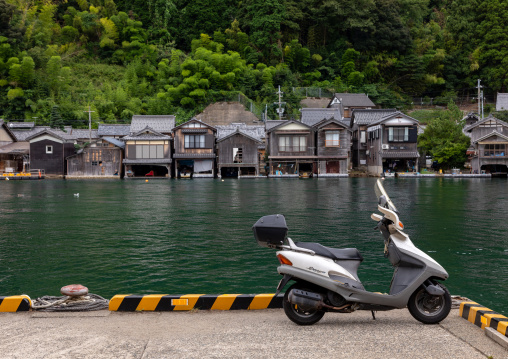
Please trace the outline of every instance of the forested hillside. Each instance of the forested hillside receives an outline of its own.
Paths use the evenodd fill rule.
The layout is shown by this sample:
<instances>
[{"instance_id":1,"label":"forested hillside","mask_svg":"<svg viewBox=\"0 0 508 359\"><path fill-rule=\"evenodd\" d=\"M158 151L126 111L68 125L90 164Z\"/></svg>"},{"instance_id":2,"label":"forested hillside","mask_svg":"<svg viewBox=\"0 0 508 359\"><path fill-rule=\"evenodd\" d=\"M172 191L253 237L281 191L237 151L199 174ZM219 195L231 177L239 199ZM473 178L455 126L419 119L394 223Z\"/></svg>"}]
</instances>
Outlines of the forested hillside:
<instances>
[{"instance_id":1,"label":"forested hillside","mask_svg":"<svg viewBox=\"0 0 508 359\"><path fill-rule=\"evenodd\" d=\"M319 87L337 92L365 92L380 106L409 108L414 97L431 98L444 103L459 97L474 96L477 79L481 78L487 95L506 90L508 65L508 0L194 0L67 0L0 0L0 118L36 120L38 125L59 121L79 127L87 123L88 115L85 111L91 106L94 122L114 123L128 121L133 114L176 114L179 120L187 119L211 102L236 98L241 94L261 106L275 102L277 85L283 86L288 115L297 116L300 97L292 91L292 87ZM274 117L274 109L269 106L268 110Z\"/></svg>"}]
</instances>

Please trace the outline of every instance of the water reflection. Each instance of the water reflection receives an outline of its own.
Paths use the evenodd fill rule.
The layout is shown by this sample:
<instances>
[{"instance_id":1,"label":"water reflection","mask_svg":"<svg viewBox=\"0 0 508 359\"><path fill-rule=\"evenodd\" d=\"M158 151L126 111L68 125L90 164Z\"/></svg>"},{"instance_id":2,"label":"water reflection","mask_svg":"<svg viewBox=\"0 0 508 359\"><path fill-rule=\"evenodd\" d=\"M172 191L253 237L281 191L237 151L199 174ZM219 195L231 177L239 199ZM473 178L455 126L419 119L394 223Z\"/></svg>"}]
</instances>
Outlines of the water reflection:
<instances>
[{"instance_id":1,"label":"water reflection","mask_svg":"<svg viewBox=\"0 0 508 359\"><path fill-rule=\"evenodd\" d=\"M383 241L369 216L376 208L373 178L335 179L289 180L281 179L237 180L103 181L36 181L0 183L0 261L3 271L0 281L0 294L5 295L26 293L32 296L56 295L62 285L79 282L88 286L92 292L107 296L132 293L250 293L273 292L280 277L276 272L277 261L275 251L258 247L253 239L251 227L258 218L266 214L279 213L286 215L291 237L296 241L316 241L328 246L358 248L365 259L358 273L368 290L388 291L393 270L383 255ZM507 187L507 182L491 179L386 179L385 186L400 212L407 231L417 246L434 257L449 271L450 279L447 284L452 293L468 296L498 311L504 310L508 298ZM79 192L79 199L72 195Z\"/></svg>"}]
</instances>

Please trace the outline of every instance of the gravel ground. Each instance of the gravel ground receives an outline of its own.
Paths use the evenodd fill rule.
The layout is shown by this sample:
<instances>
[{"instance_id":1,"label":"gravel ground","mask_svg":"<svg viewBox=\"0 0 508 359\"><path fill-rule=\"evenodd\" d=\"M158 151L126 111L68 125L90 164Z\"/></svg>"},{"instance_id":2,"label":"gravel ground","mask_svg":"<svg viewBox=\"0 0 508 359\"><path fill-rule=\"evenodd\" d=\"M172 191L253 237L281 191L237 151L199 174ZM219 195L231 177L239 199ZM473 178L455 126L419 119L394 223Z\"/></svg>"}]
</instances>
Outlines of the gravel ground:
<instances>
[{"instance_id":1,"label":"gravel ground","mask_svg":"<svg viewBox=\"0 0 508 359\"><path fill-rule=\"evenodd\" d=\"M344 358L495 358L508 358L508 351L487 337L482 330L458 316L458 310L453 309L448 318L439 325L423 325L412 318L407 310L396 310L388 312L377 312L375 322L368 311L349 314L328 313L319 323L309 327L300 327L288 320L281 309L253 311L134 312L126 313L103 311L83 313L46 313L40 312L0 313L0 325L2 332L0 339L0 358L143 358L323 358L327 357Z\"/></svg>"}]
</instances>

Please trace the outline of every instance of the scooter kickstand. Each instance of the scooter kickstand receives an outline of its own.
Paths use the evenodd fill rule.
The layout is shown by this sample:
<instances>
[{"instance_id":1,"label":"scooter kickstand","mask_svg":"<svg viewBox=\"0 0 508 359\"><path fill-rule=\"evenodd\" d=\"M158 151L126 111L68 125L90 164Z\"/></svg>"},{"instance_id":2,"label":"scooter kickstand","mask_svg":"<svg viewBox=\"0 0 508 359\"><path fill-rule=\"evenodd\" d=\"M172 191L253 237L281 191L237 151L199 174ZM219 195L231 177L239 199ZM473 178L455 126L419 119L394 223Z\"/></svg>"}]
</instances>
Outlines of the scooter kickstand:
<instances>
[{"instance_id":1,"label":"scooter kickstand","mask_svg":"<svg viewBox=\"0 0 508 359\"><path fill-rule=\"evenodd\" d=\"M371 310L372 316L374 321L375 320L376 320L375 314L373 310Z\"/></svg>"}]
</instances>

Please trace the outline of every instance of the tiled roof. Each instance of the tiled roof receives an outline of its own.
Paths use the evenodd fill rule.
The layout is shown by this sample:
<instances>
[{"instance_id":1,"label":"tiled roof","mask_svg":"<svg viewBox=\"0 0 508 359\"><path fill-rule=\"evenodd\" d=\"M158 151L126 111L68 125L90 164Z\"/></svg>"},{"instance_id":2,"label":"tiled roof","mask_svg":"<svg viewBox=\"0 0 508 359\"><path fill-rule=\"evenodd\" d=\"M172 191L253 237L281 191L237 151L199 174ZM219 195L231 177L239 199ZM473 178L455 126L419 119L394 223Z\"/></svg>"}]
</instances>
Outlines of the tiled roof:
<instances>
[{"instance_id":1,"label":"tiled roof","mask_svg":"<svg viewBox=\"0 0 508 359\"><path fill-rule=\"evenodd\" d=\"M130 131L131 133L135 133L147 127L149 127L160 133L170 133L175 126L175 116L171 115L134 115L131 122Z\"/></svg>"},{"instance_id":2,"label":"tiled roof","mask_svg":"<svg viewBox=\"0 0 508 359\"><path fill-rule=\"evenodd\" d=\"M30 129L34 127L36 123L32 122L9 122L8 125L9 128L14 129L21 128L25 129L29 128Z\"/></svg>"},{"instance_id":3,"label":"tiled roof","mask_svg":"<svg viewBox=\"0 0 508 359\"><path fill-rule=\"evenodd\" d=\"M508 93L498 93L497 96L496 107L496 111L508 111Z\"/></svg>"},{"instance_id":4,"label":"tiled roof","mask_svg":"<svg viewBox=\"0 0 508 359\"><path fill-rule=\"evenodd\" d=\"M380 154L382 158L419 158L420 156L418 152L416 151L381 151Z\"/></svg>"},{"instance_id":5,"label":"tiled roof","mask_svg":"<svg viewBox=\"0 0 508 359\"><path fill-rule=\"evenodd\" d=\"M279 125L283 123L288 122L287 120L269 120L265 122L265 125L266 131L270 130L270 129Z\"/></svg>"},{"instance_id":6,"label":"tiled roof","mask_svg":"<svg viewBox=\"0 0 508 359\"><path fill-rule=\"evenodd\" d=\"M99 124L98 129L98 134L100 137L111 136L126 136L130 134L130 130L131 126L130 124Z\"/></svg>"},{"instance_id":7,"label":"tiled roof","mask_svg":"<svg viewBox=\"0 0 508 359\"><path fill-rule=\"evenodd\" d=\"M141 130L128 136L123 137L122 139L123 141L132 140L138 140L142 139L149 140L167 140L171 139L171 137L160 133L149 127L146 127Z\"/></svg>"},{"instance_id":8,"label":"tiled roof","mask_svg":"<svg viewBox=\"0 0 508 359\"><path fill-rule=\"evenodd\" d=\"M489 116L472 124L471 125L464 128L463 131L464 132L470 131L474 128L488 121L492 121L492 120L496 122L500 125L503 126L508 127L508 123L507 123L492 116L492 114L489 115Z\"/></svg>"},{"instance_id":9,"label":"tiled roof","mask_svg":"<svg viewBox=\"0 0 508 359\"><path fill-rule=\"evenodd\" d=\"M394 118L404 118L408 120L413 121L417 124L420 122L410 116L403 113L399 111L395 111L395 112L388 114L377 121L371 123L368 125L378 125L384 122Z\"/></svg>"},{"instance_id":10,"label":"tiled roof","mask_svg":"<svg viewBox=\"0 0 508 359\"><path fill-rule=\"evenodd\" d=\"M63 140L66 141L73 141L77 139L77 137L70 134L71 131L67 132L62 131L58 129L52 129L48 128L41 131L37 132L33 134L34 135L25 138L25 141L30 141L30 140L46 133L47 134Z\"/></svg>"},{"instance_id":11,"label":"tiled roof","mask_svg":"<svg viewBox=\"0 0 508 359\"><path fill-rule=\"evenodd\" d=\"M398 111L395 109L354 109L351 119L353 124L362 125L367 125L376 122L389 115Z\"/></svg>"},{"instance_id":12,"label":"tiled roof","mask_svg":"<svg viewBox=\"0 0 508 359\"><path fill-rule=\"evenodd\" d=\"M13 129L12 132L15 136L18 141L26 141L26 139L38 133L42 132L46 130L50 130L55 134L64 136L68 136L71 132L73 127L69 126L65 126L64 128L66 132L62 131L59 129L52 129L48 126L36 126L29 130L17 130Z\"/></svg>"},{"instance_id":13,"label":"tiled roof","mask_svg":"<svg viewBox=\"0 0 508 359\"><path fill-rule=\"evenodd\" d=\"M311 126L325 119L334 118L341 121L342 117L339 108L302 108L301 111L302 116L301 118L301 122Z\"/></svg>"},{"instance_id":14,"label":"tiled roof","mask_svg":"<svg viewBox=\"0 0 508 359\"><path fill-rule=\"evenodd\" d=\"M335 93L335 98L339 99L343 106L348 107L374 107L376 106L370 99L366 94L344 93Z\"/></svg>"},{"instance_id":15,"label":"tiled roof","mask_svg":"<svg viewBox=\"0 0 508 359\"><path fill-rule=\"evenodd\" d=\"M70 135L74 136L78 139L88 139L90 138L90 134L88 129L72 129ZM98 131L97 129L92 129L91 132L91 138L93 139L97 139L99 138Z\"/></svg>"},{"instance_id":16,"label":"tiled roof","mask_svg":"<svg viewBox=\"0 0 508 359\"><path fill-rule=\"evenodd\" d=\"M13 142L11 143L0 147L0 154L29 154L29 143L27 142Z\"/></svg>"},{"instance_id":17,"label":"tiled roof","mask_svg":"<svg viewBox=\"0 0 508 359\"><path fill-rule=\"evenodd\" d=\"M234 133L238 130L241 133L258 141L262 141L265 137L265 127L261 125L254 126L250 126L243 123L235 123L230 125L216 126L217 130L217 139L220 140Z\"/></svg>"}]
</instances>

